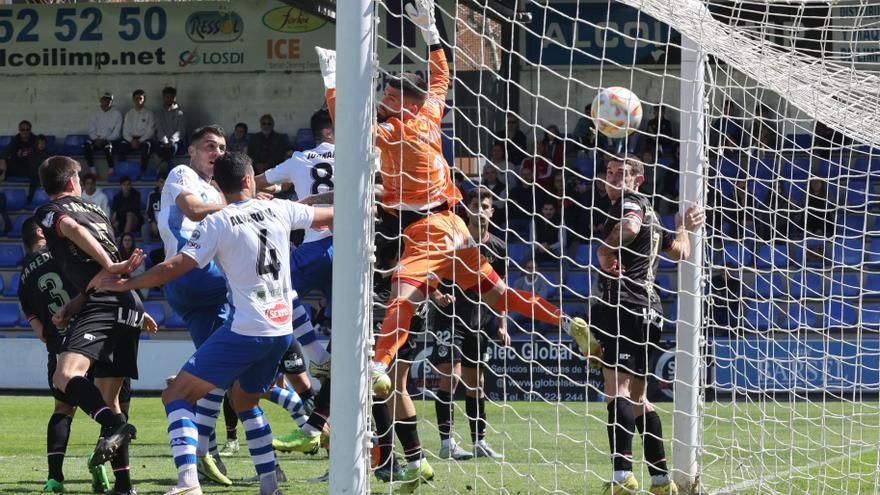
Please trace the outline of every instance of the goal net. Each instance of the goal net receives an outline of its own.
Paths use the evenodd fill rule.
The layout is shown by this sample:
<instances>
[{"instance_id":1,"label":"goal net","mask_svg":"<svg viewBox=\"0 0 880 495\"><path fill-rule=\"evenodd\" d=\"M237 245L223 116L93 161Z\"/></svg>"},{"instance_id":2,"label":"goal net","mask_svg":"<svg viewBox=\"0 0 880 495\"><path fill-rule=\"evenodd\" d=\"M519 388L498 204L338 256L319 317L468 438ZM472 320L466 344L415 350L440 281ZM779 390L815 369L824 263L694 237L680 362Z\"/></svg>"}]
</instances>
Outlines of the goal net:
<instances>
[{"instance_id":1,"label":"goal net","mask_svg":"<svg viewBox=\"0 0 880 495\"><path fill-rule=\"evenodd\" d=\"M641 189L666 230L676 231L675 214L695 203L706 207L707 224L690 238L696 252L678 263L662 256L653 277L663 309L662 334L647 365L647 395L662 419L667 461L685 493L874 493L878 485L880 432L880 233L877 228L880 109L880 2L639 0L609 1L577 0L437 0L436 18L452 76L441 126L444 157L462 195L481 186L490 190L494 212L482 216L504 250L483 239L484 251L506 285L544 298L567 315L583 317L594 326L600 271L597 255L610 205L606 192L606 167L615 155L628 154L647 164ZM602 371L590 368L562 327L501 307L480 291L453 291L467 276L458 271L438 288L456 299L444 308L433 297L419 307L409 337L416 349L397 358L410 366L408 390L415 404L420 443L436 475L425 490L454 493L598 493L612 476ZM388 80L407 70L429 78L427 49L400 0L385 0L375 3L376 105ZM626 86L642 99L642 124L625 139L611 139L595 132L589 106L601 88ZM377 215L376 281L389 278L409 238L402 216ZM639 431L634 431L632 463L639 486L646 491L652 482ZM450 461L448 438L470 455L481 440L502 456ZM374 294L374 319L378 326L389 304L387 286ZM405 170L375 174L377 183L417 180ZM394 396L385 402L400 426L406 417ZM465 221L476 213L465 199L456 210ZM500 343L497 328L502 321L513 342ZM699 398L689 404L675 395L689 391ZM457 244L443 254L461 262ZM696 380L683 378L682 367L696 370ZM386 198L375 205L378 211L391 207Z\"/></svg>"}]
</instances>

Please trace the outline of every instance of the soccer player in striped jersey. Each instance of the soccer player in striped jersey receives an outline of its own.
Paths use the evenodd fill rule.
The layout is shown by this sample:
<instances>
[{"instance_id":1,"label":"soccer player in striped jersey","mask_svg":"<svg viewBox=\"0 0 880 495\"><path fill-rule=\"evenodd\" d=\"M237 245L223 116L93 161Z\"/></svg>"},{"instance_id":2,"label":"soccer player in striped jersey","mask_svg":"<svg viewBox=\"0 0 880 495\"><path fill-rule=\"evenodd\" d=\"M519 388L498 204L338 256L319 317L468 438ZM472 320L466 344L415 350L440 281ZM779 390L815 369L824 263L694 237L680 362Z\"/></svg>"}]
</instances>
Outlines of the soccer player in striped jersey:
<instances>
[{"instance_id":1,"label":"soccer player in striped jersey","mask_svg":"<svg viewBox=\"0 0 880 495\"><path fill-rule=\"evenodd\" d=\"M278 364L292 339L292 305L296 293L290 284L289 239L292 229L327 227L332 221L332 208L317 208L283 200L262 201L254 199L256 192L253 167L246 154L229 153L215 160L214 178L229 204L223 210L207 217L195 228L185 246L176 254L140 276L126 280L108 274L96 282L99 287L110 291L157 286L184 275L197 267L206 267L213 259L226 276L231 296L230 318L204 342L188 360L163 394L169 426L168 430L174 459L178 469L178 482L166 495L201 494L196 467L196 429L193 404L211 390L230 388L231 401L245 428L248 447L260 478L260 495L280 495L275 470L276 460L271 444L271 430L257 403L275 380Z\"/></svg>"}]
</instances>

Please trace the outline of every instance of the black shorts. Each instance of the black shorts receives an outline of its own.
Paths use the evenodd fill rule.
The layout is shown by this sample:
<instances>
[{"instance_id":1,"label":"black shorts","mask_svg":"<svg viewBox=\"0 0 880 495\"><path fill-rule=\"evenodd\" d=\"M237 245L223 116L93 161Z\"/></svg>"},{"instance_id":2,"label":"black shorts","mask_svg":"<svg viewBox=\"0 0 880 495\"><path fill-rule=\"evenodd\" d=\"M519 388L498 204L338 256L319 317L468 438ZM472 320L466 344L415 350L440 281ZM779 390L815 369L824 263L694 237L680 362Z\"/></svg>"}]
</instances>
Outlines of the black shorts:
<instances>
[{"instance_id":1,"label":"black shorts","mask_svg":"<svg viewBox=\"0 0 880 495\"><path fill-rule=\"evenodd\" d=\"M111 377L121 377L138 378L137 354L144 311L139 297L133 291L113 295L98 293L89 297L81 310L70 323L60 351L80 354L94 360L92 370L94 378Z\"/></svg>"},{"instance_id":2,"label":"black shorts","mask_svg":"<svg viewBox=\"0 0 880 495\"><path fill-rule=\"evenodd\" d=\"M294 336L289 347L283 356L279 364L279 372L286 374L297 374L304 373L306 370L305 360L302 348L297 339Z\"/></svg>"},{"instance_id":3,"label":"black shorts","mask_svg":"<svg viewBox=\"0 0 880 495\"><path fill-rule=\"evenodd\" d=\"M434 342L429 360L435 367L442 364L455 364L460 363L466 367L475 368L480 364L486 364L489 358L487 345L491 345L491 341L487 338L486 330L492 333L497 333L497 319L493 318L491 323L495 328L480 330L470 329L460 325L449 328L439 328L433 330Z\"/></svg>"},{"instance_id":4,"label":"black shorts","mask_svg":"<svg viewBox=\"0 0 880 495\"><path fill-rule=\"evenodd\" d=\"M603 303L597 303L591 309L591 319L596 325L591 329L603 347L603 366L607 368L617 368L621 371L636 376L645 376L648 364L653 353L658 350L662 330L660 314L647 308L633 307L608 306Z\"/></svg>"},{"instance_id":5,"label":"black shorts","mask_svg":"<svg viewBox=\"0 0 880 495\"><path fill-rule=\"evenodd\" d=\"M424 325L425 319L421 316L414 316L411 321L410 330L407 340L398 351L396 358L407 363L412 363L417 359L420 352L425 346L423 340L425 332Z\"/></svg>"},{"instance_id":6,"label":"black shorts","mask_svg":"<svg viewBox=\"0 0 880 495\"><path fill-rule=\"evenodd\" d=\"M56 388L53 382L53 376L57 367L57 354L48 352L47 375L48 384L54 399L71 406L77 405L61 391ZM121 387L119 395L119 402L122 403L130 402L131 398L131 378L125 378ZM85 377L91 382L93 382L92 370L90 369Z\"/></svg>"}]
</instances>

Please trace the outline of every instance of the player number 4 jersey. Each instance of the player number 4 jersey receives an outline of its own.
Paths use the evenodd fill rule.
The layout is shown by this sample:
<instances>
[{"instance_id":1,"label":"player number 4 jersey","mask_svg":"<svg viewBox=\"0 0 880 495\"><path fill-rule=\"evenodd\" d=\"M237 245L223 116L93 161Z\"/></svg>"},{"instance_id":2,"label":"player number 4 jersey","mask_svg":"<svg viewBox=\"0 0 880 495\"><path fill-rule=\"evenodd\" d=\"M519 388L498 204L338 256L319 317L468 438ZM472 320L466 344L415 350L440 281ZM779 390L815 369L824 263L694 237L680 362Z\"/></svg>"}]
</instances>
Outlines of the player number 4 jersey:
<instances>
[{"instance_id":1,"label":"player number 4 jersey","mask_svg":"<svg viewBox=\"0 0 880 495\"><path fill-rule=\"evenodd\" d=\"M297 296L291 285L289 255L291 230L311 227L314 216L314 207L283 200L260 201L247 200L229 205L222 210L206 217L193 231L189 240L180 252L196 261L200 267L205 267L213 258L226 276L233 308L231 331L244 335L260 337L279 336L292 333L292 300Z\"/></svg>"},{"instance_id":2,"label":"player number 4 jersey","mask_svg":"<svg viewBox=\"0 0 880 495\"><path fill-rule=\"evenodd\" d=\"M298 198L302 199L315 194L324 193L334 189L335 165L335 145L330 143L322 143L313 149L301 152L297 152L290 158L273 168L266 171L265 176L268 182L275 184L289 182L293 184ZM332 236L332 232L326 228L320 229L307 229L303 243L314 242Z\"/></svg>"}]
</instances>

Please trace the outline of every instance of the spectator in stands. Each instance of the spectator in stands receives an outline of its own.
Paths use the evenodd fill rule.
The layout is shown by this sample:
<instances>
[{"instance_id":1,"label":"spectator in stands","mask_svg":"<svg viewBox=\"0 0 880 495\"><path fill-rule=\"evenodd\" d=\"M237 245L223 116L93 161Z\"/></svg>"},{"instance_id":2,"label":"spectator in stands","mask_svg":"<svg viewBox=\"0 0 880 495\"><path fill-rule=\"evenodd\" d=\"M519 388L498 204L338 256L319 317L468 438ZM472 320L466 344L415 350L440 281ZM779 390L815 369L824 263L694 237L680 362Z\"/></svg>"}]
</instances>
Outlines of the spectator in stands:
<instances>
[{"instance_id":1,"label":"spectator in stands","mask_svg":"<svg viewBox=\"0 0 880 495\"><path fill-rule=\"evenodd\" d=\"M122 134L123 138L119 145L118 158L123 161L129 153L134 152L140 154L141 172L146 170L152 146L151 140L155 134L155 123L153 113L145 107L145 92L141 89L136 89L132 95L133 107L125 115Z\"/></svg>"},{"instance_id":2,"label":"spectator in stands","mask_svg":"<svg viewBox=\"0 0 880 495\"><path fill-rule=\"evenodd\" d=\"M713 153L712 159L714 161L718 159L717 149L721 151L720 155L733 160L738 160L742 139L743 129L741 119L737 116L735 108L732 100L725 100L722 106L722 115L713 121L710 128L709 137L710 149Z\"/></svg>"},{"instance_id":3,"label":"spectator in stands","mask_svg":"<svg viewBox=\"0 0 880 495\"><path fill-rule=\"evenodd\" d=\"M744 317L741 300L748 295L743 293L743 285L736 275L736 271L727 267L715 270L710 283L710 304L712 308L712 316L716 335L725 335L740 325Z\"/></svg>"},{"instance_id":4,"label":"spectator in stands","mask_svg":"<svg viewBox=\"0 0 880 495\"><path fill-rule=\"evenodd\" d=\"M12 221L8 214L7 202L6 195L0 192L0 218L2 218L3 223L2 232L4 236L8 235L8 232L12 229L13 225Z\"/></svg>"},{"instance_id":5,"label":"spectator in stands","mask_svg":"<svg viewBox=\"0 0 880 495\"><path fill-rule=\"evenodd\" d=\"M274 118L269 114L265 114L260 119L260 132L255 135L248 144L248 155L251 157L256 174L261 174L266 170L274 167L283 161L288 150L288 147L280 133L274 132Z\"/></svg>"},{"instance_id":6,"label":"spectator in stands","mask_svg":"<svg viewBox=\"0 0 880 495\"><path fill-rule=\"evenodd\" d=\"M827 185L823 179L819 178L812 178L809 183L809 188L807 197L806 212L807 218L806 223L807 231L812 234L819 237L825 237L833 232L836 206L829 201L828 194Z\"/></svg>"},{"instance_id":7,"label":"spectator in stands","mask_svg":"<svg viewBox=\"0 0 880 495\"><path fill-rule=\"evenodd\" d=\"M483 168L480 185L486 187L492 192L493 198L493 206L495 210L493 226L500 220L503 220L506 215L505 211L506 202L508 198L508 191L506 185L499 176L499 171L496 166L490 163L486 163Z\"/></svg>"},{"instance_id":8,"label":"spectator in stands","mask_svg":"<svg viewBox=\"0 0 880 495\"><path fill-rule=\"evenodd\" d=\"M521 168L514 186L509 188L508 196L511 201L509 211L510 218L525 219L531 220L532 215L543 203L543 194L535 185L533 175L533 168L530 166L525 166Z\"/></svg>"},{"instance_id":9,"label":"spectator in stands","mask_svg":"<svg viewBox=\"0 0 880 495\"><path fill-rule=\"evenodd\" d=\"M552 186L554 167L552 161L545 157L545 147L546 145L544 141L538 141L536 144L536 153L533 157L522 160L520 168L520 174L523 168L531 168L535 182L544 188L544 190L549 190Z\"/></svg>"},{"instance_id":10,"label":"spectator in stands","mask_svg":"<svg viewBox=\"0 0 880 495\"><path fill-rule=\"evenodd\" d=\"M533 217L532 223L531 242L537 243L536 252L536 259L540 262L554 262L561 258L562 253L566 245L566 233L561 223L561 220L555 205L555 201L547 197L544 201L541 207L540 214Z\"/></svg>"},{"instance_id":11,"label":"spectator in stands","mask_svg":"<svg viewBox=\"0 0 880 495\"><path fill-rule=\"evenodd\" d=\"M109 200L104 191L96 186L97 180L97 176L93 173L88 173L83 176L82 181L82 190L81 197L83 201L99 206L104 211L105 215L110 216L110 211Z\"/></svg>"},{"instance_id":12,"label":"spectator in stands","mask_svg":"<svg viewBox=\"0 0 880 495\"><path fill-rule=\"evenodd\" d=\"M528 259L525 263L523 276L513 282L512 287L544 298L548 298L552 295L553 287L547 280L536 272L536 268L534 260Z\"/></svg>"},{"instance_id":13,"label":"spectator in stands","mask_svg":"<svg viewBox=\"0 0 880 495\"><path fill-rule=\"evenodd\" d=\"M542 140L543 146L543 150L540 154L555 165L560 168L564 167L566 155L566 147L559 130L558 126L554 125L549 125L546 129Z\"/></svg>"},{"instance_id":14,"label":"spectator in stands","mask_svg":"<svg viewBox=\"0 0 880 495\"><path fill-rule=\"evenodd\" d=\"M760 154L779 150L779 143L780 137L778 120L770 108L765 105L761 104L755 108L755 115L752 122L751 139L754 140L754 146L759 149Z\"/></svg>"},{"instance_id":15,"label":"spectator in stands","mask_svg":"<svg viewBox=\"0 0 880 495\"><path fill-rule=\"evenodd\" d=\"M653 108L653 116L646 124L645 131L641 138L638 148L644 152L650 152L655 156L660 156L664 149L671 148L673 144L673 134L672 123L666 116L666 109L664 105L655 105ZM654 163L653 157L652 160L644 163Z\"/></svg>"},{"instance_id":16,"label":"spectator in stands","mask_svg":"<svg viewBox=\"0 0 880 495\"><path fill-rule=\"evenodd\" d=\"M227 141L227 152L239 152L247 154L248 152L248 141L247 137L248 131L248 126L244 123L240 122L235 125L233 134L229 138Z\"/></svg>"},{"instance_id":17,"label":"spectator in stands","mask_svg":"<svg viewBox=\"0 0 880 495\"><path fill-rule=\"evenodd\" d=\"M167 175L164 171L157 176L157 184L153 191L149 195L145 212L146 222L147 228L145 230L149 239L158 239L160 235L156 216L160 210L161 202L161 194Z\"/></svg>"},{"instance_id":18,"label":"spectator in stands","mask_svg":"<svg viewBox=\"0 0 880 495\"><path fill-rule=\"evenodd\" d=\"M156 153L167 169L173 168L173 158L180 147L186 132L186 123L184 114L176 100L177 91L175 87L167 86L162 91L163 103L162 108L158 111L156 119Z\"/></svg>"},{"instance_id":19,"label":"spectator in stands","mask_svg":"<svg viewBox=\"0 0 880 495\"><path fill-rule=\"evenodd\" d=\"M123 259L128 259L134 252L137 247L134 237L131 233L125 233L120 238L118 244L118 248L120 256L126 256L126 258L120 258ZM146 271L146 266L143 262L140 266L126 276L126 278L130 278L138 276ZM143 300L146 300L150 289L142 288L137 291Z\"/></svg>"},{"instance_id":20,"label":"spectator in stands","mask_svg":"<svg viewBox=\"0 0 880 495\"><path fill-rule=\"evenodd\" d=\"M31 122L24 120L19 123L18 132L12 139L4 152L4 156L7 165L6 172L6 177L20 177L29 178L30 174L28 158L36 148L36 136L33 134Z\"/></svg>"},{"instance_id":21,"label":"spectator in stands","mask_svg":"<svg viewBox=\"0 0 880 495\"><path fill-rule=\"evenodd\" d=\"M36 139L36 147L32 153L28 156L29 190L27 200L30 204L32 200L35 192L40 186L38 171L40 164L54 154L48 147L48 141L45 135L39 134Z\"/></svg>"},{"instance_id":22,"label":"spectator in stands","mask_svg":"<svg viewBox=\"0 0 880 495\"><path fill-rule=\"evenodd\" d=\"M500 138L495 142L503 145L506 154L507 160L515 164L521 163L526 158L527 142L526 136L519 128L519 117L515 114L511 112L506 115L504 128L495 132Z\"/></svg>"},{"instance_id":23,"label":"spectator in stands","mask_svg":"<svg viewBox=\"0 0 880 495\"><path fill-rule=\"evenodd\" d=\"M505 154L503 145L499 143L495 143L490 150L489 156L484 165L490 163L494 165L500 173L499 176L500 180L507 184L512 184L515 179L518 172L518 164L508 161Z\"/></svg>"},{"instance_id":24,"label":"spectator in stands","mask_svg":"<svg viewBox=\"0 0 880 495\"><path fill-rule=\"evenodd\" d=\"M785 181L779 179L776 183L776 187L771 193L769 200L769 209L770 217L768 223L773 226L772 238L781 241L802 239L804 234L803 225L803 207L792 201Z\"/></svg>"},{"instance_id":25,"label":"spectator in stands","mask_svg":"<svg viewBox=\"0 0 880 495\"><path fill-rule=\"evenodd\" d=\"M591 105L587 104L584 108L583 116L578 119L574 128L571 133L571 137L575 138L580 143L587 148L591 148L595 146L595 142L596 134L593 121L591 115Z\"/></svg>"},{"instance_id":26,"label":"spectator in stands","mask_svg":"<svg viewBox=\"0 0 880 495\"><path fill-rule=\"evenodd\" d=\"M123 233L132 233L137 231L141 226L143 222L143 217L141 211L141 200L140 193L133 188L131 178L127 176L120 177L120 190L114 197L111 204L111 213L110 217L115 231Z\"/></svg>"},{"instance_id":27,"label":"spectator in stands","mask_svg":"<svg viewBox=\"0 0 880 495\"><path fill-rule=\"evenodd\" d=\"M99 108L90 115L89 122L88 140L83 145L82 152L89 168L89 172L97 174L95 166L94 156L95 150L103 150L109 168L112 172L115 163L113 153L113 147L117 146L121 136L123 125L123 115L116 109L112 107L114 95L108 91L103 93L99 101Z\"/></svg>"}]
</instances>

